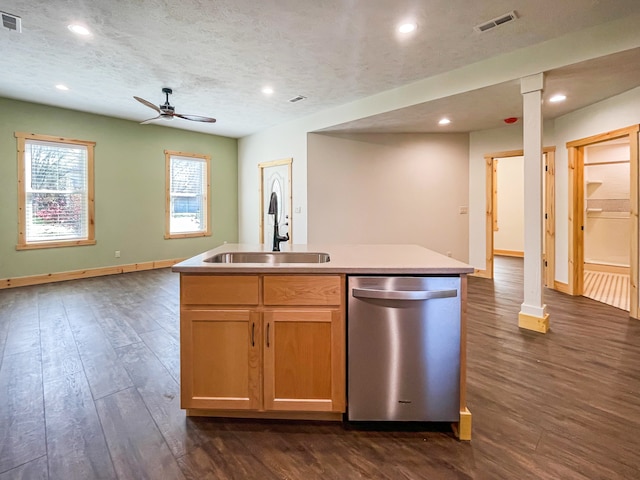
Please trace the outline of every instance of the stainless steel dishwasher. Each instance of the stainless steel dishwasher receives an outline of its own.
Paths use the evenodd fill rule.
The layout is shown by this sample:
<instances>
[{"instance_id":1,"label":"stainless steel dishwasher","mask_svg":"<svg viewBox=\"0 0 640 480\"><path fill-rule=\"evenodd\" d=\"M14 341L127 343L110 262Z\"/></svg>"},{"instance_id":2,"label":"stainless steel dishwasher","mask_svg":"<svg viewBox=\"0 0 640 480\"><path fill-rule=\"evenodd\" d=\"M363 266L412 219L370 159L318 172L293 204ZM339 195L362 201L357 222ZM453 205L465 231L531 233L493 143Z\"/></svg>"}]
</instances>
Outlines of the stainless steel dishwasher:
<instances>
[{"instance_id":1,"label":"stainless steel dishwasher","mask_svg":"<svg viewBox=\"0 0 640 480\"><path fill-rule=\"evenodd\" d=\"M459 421L460 409L460 277L408 277L348 277L348 419L354 421Z\"/></svg>"}]
</instances>

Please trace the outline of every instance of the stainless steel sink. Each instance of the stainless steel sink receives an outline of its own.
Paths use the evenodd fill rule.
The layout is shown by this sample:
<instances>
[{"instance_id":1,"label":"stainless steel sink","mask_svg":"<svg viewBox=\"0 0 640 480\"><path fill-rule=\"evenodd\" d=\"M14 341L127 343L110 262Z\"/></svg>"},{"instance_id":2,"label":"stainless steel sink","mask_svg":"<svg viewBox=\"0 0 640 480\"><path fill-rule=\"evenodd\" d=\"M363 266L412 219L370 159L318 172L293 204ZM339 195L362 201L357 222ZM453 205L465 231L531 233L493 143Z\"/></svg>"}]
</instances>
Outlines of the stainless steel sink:
<instances>
[{"instance_id":1,"label":"stainless steel sink","mask_svg":"<svg viewBox=\"0 0 640 480\"><path fill-rule=\"evenodd\" d=\"M217 254L204 260L205 262L216 263L249 263L272 264L307 263L326 263L330 261L330 257L328 253L318 252L230 252Z\"/></svg>"}]
</instances>

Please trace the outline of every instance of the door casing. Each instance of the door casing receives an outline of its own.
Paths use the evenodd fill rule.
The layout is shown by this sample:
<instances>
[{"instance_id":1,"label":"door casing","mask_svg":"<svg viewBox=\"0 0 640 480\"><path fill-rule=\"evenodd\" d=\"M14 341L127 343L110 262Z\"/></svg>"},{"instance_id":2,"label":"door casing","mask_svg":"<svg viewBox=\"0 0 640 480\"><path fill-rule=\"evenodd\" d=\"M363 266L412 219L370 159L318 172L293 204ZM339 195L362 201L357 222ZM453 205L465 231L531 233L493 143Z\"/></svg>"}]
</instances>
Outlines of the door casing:
<instances>
[{"instance_id":1,"label":"door casing","mask_svg":"<svg viewBox=\"0 0 640 480\"><path fill-rule=\"evenodd\" d=\"M634 125L629 127L608 132L573 141L567 142L569 177L569 263L568 267L569 275L568 293L572 295L583 295L584 263L584 149L588 146L619 138L628 137L630 144L630 190L631 210L630 214L631 226L630 267L630 317L639 318L638 280L639 270L638 262L639 236L638 220L639 202L638 148L640 125Z\"/></svg>"}]
</instances>

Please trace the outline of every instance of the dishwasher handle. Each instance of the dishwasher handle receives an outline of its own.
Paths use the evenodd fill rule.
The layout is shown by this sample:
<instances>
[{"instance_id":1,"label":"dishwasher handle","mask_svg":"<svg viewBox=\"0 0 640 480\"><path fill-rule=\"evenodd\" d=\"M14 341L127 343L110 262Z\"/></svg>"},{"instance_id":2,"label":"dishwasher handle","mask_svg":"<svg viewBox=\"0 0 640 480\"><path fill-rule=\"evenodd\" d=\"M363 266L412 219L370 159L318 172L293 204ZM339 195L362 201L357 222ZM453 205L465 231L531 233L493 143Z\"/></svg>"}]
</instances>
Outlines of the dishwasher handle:
<instances>
[{"instance_id":1,"label":"dishwasher handle","mask_svg":"<svg viewBox=\"0 0 640 480\"><path fill-rule=\"evenodd\" d=\"M404 291L390 290L367 289L359 288L353 288L352 293L353 297L360 298L398 300L417 300L417 301L434 299L439 298L447 298L456 297L458 292L456 289L446 290L430 290L425 291L419 290L415 291L409 290Z\"/></svg>"}]
</instances>

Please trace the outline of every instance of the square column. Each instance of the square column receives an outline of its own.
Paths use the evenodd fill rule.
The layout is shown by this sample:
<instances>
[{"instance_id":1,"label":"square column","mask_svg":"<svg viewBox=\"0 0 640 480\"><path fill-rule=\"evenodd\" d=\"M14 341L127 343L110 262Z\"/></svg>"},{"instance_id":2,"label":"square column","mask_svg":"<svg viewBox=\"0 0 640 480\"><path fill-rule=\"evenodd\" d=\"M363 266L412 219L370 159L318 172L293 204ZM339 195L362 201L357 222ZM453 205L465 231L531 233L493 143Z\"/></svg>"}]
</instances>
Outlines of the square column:
<instances>
[{"instance_id":1,"label":"square column","mask_svg":"<svg viewBox=\"0 0 640 480\"><path fill-rule=\"evenodd\" d=\"M549 328L549 315L543 302L543 210L542 196L543 192L542 153L542 93L544 86L544 73L521 78L521 93L523 97L523 112L524 180L524 301L521 306L518 323L519 327L543 333L547 332Z\"/></svg>"}]
</instances>

